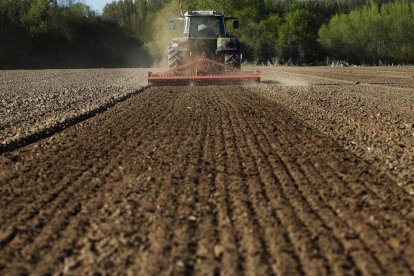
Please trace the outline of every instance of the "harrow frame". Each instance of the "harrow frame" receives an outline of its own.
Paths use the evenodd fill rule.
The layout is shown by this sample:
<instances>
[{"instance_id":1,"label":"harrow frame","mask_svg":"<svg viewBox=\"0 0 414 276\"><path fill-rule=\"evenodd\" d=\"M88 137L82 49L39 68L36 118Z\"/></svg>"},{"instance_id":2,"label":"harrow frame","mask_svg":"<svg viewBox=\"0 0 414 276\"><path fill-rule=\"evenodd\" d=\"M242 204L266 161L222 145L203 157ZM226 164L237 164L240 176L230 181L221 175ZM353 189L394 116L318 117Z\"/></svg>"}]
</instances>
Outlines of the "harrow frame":
<instances>
[{"instance_id":1,"label":"harrow frame","mask_svg":"<svg viewBox=\"0 0 414 276\"><path fill-rule=\"evenodd\" d=\"M225 84L229 84L251 82L260 82L261 78L261 72L258 70L247 71L238 69L220 62L207 58L205 56L196 58L190 62L173 68L171 70L161 73L156 73L148 72L148 84L156 86L173 85L182 85L197 84L204 85Z\"/></svg>"}]
</instances>

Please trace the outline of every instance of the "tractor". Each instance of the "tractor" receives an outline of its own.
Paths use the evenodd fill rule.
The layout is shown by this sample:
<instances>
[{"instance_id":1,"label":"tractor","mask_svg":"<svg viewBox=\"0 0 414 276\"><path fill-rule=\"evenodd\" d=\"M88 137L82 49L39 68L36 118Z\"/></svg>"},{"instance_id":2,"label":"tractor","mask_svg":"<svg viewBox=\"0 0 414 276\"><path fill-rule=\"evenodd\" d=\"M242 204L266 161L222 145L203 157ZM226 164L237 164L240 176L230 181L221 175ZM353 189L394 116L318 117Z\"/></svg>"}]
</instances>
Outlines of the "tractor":
<instances>
[{"instance_id":1,"label":"tractor","mask_svg":"<svg viewBox=\"0 0 414 276\"><path fill-rule=\"evenodd\" d=\"M236 82L251 81L260 82L260 71L241 71L241 49L239 41L235 38L229 37L227 31L227 22L231 21L234 29L239 28L239 21L234 18L225 16L223 12L217 11L188 11L178 20L182 20L183 30L183 35L179 38L173 38L171 42L168 46L168 63L169 71L157 74L149 73L148 78L149 83L155 85L179 85L191 83L204 84L224 84ZM169 26L171 30L175 30L177 26L176 20L169 20Z\"/></svg>"}]
</instances>

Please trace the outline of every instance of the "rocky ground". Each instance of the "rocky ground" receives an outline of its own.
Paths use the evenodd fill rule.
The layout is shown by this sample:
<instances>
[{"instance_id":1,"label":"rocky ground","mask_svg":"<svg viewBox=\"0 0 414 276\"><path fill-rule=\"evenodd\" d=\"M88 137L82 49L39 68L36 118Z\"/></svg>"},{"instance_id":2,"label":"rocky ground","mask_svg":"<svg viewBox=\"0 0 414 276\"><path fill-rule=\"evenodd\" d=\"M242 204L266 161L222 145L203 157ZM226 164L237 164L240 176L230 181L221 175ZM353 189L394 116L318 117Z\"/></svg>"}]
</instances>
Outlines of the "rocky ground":
<instances>
[{"instance_id":1,"label":"rocky ground","mask_svg":"<svg viewBox=\"0 0 414 276\"><path fill-rule=\"evenodd\" d=\"M0 275L65 273L72 274L115 273L137 275L184 274L310 275L349 274L412 275L414 271L414 225L413 168L414 68L400 68L267 68L263 73L263 84L252 86L154 87L139 91L146 74L144 70L32 71L0 72L2 103L1 140L4 146L0 158ZM29 125L34 132L50 128L45 122L59 112L79 118L31 140L23 138ZM96 87L84 92L79 88L74 98L61 95L70 86L78 87ZM96 111L85 118L81 107L93 102ZM59 111L59 99L66 103ZM107 105L111 98L119 103Z\"/></svg>"}]
</instances>

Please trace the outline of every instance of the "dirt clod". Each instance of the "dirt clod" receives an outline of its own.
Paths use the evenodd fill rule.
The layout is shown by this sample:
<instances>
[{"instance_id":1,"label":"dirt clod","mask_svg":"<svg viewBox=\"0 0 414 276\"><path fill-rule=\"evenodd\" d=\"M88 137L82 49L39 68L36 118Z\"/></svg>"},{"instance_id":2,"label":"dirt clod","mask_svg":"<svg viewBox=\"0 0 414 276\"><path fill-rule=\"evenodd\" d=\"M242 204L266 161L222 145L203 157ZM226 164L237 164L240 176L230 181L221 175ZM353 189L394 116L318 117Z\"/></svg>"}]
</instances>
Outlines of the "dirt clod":
<instances>
[{"instance_id":1,"label":"dirt clod","mask_svg":"<svg viewBox=\"0 0 414 276\"><path fill-rule=\"evenodd\" d=\"M215 245L214 248L214 254L216 258L222 257L221 256L225 250L225 247L221 245L217 244L219 245Z\"/></svg>"}]
</instances>

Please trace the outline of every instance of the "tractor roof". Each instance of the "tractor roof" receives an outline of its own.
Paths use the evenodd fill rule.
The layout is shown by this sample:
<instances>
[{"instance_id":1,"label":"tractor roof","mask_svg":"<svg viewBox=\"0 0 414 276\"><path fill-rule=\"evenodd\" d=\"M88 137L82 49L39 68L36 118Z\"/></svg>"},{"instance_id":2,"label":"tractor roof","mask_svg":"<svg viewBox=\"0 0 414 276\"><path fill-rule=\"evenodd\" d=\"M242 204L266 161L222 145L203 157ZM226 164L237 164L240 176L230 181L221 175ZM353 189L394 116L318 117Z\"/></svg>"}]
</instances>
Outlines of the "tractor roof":
<instances>
[{"instance_id":1,"label":"tractor roof","mask_svg":"<svg viewBox=\"0 0 414 276\"><path fill-rule=\"evenodd\" d=\"M189 11L185 13L184 16L224 16L224 13L220 11Z\"/></svg>"}]
</instances>

